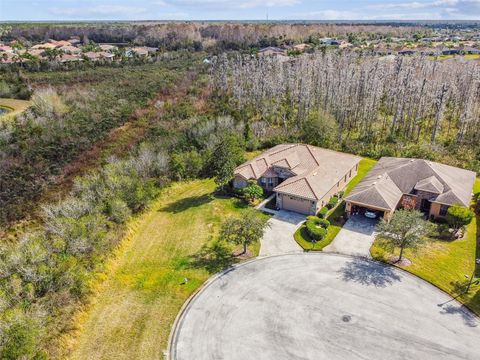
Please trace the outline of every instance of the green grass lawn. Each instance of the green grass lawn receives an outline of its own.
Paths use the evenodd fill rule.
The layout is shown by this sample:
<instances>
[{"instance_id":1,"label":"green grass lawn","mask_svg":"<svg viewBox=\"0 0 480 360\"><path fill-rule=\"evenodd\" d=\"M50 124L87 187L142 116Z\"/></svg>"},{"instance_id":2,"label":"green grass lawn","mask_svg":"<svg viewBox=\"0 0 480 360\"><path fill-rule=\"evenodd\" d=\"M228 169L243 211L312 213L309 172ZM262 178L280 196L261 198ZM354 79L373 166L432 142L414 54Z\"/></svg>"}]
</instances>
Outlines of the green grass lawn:
<instances>
[{"instance_id":1,"label":"green grass lawn","mask_svg":"<svg viewBox=\"0 0 480 360\"><path fill-rule=\"evenodd\" d=\"M106 280L100 285L94 302L78 320L81 325L73 345L72 359L163 359L162 351L167 348L167 342L171 327L176 316L186 299L212 275L231 263L240 260L231 256L233 247L219 243L214 240L221 222L225 217L240 213L245 206L237 199L213 197L215 186L213 180L198 180L184 183L175 183L162 194L149 211L134 221L132 236L125 241L117 256L108 267L104 276ZM259 243L249 248L253 256L258 255ZM188 283L182 284L187 277Z\"/></svg>"},{"instance_id":2,"label":"green grass lawn","mask_svg":"<svg viewBox=\"0 0 480 360\"><path fill-rule=\"evenodd\" d=\"M320 241L313 243L306 230L306 226L304 224L295 232L294 237L297 242L303 249L319 251L321 250L332 242L342 228L345 221L344 217L345 209L344 203L343 202L337 206L327 217L330 223L326 237ZM359 168L357 175L350 181L345 190L344 196L348 195L351 191L366 175L376 163L376 160L375 160L365 158L360 161Z\"/></svg>"},{"instance_id":3,"label":"green grass lawn","mask_svg":"<svg viewBox=\"0 0 480 360\"><path fill-rule=\"evenodd\" d=\"M408 250L405 251L405 256L412 261L412 265L403 268L409 272L426 280L455 297L479 315L480 315L480 286L472 286L468 295L463 293L468 280L465 276L470 276L475 268L476 247L480 242L480 220L478 216L467 227L466 233L463 239L451 241L434 240L434 239L429 240L420 248L416 251ZM378 260L385 261L393 254L387 250L381 240L376 240L371 249L372 256ZM480 192L480 179L477 179L474 188L474 192ZM393 251L398 255L398 248Z\"/></svg>"}]
</instances>

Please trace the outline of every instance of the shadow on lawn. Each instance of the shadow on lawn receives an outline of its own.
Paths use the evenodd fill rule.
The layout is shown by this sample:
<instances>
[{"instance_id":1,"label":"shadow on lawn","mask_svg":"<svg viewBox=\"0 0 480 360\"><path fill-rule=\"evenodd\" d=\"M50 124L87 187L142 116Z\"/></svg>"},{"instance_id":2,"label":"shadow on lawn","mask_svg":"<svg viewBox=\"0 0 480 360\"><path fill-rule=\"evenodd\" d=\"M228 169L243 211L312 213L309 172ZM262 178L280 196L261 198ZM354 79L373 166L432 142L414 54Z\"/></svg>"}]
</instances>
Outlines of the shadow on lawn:
<instances>
[{"instance_id":1,"label":"shadow on lawn","mask_svg":"<svg viewBox=\"0 0 480 360\"><path fill-rule=\"evenodd\" d=\"M396 273L392 267L374 263L360 259L354 258L349 262L339 271L342 275L342 279L345 281L352 281L364 285L380 287L385 287L388 285L392 285L394 282L401 281L401 277Z\"/></svg>"},{"instance_id":2,"label":"shadow on lawn","mask_svg":"<svg viewBox=\"0 0 480 360\"><path fill-rule=\"evenodd\" d=\"M229 267L238 261L238 260L232 253L231 249L223 243L218 240L209 246L205 244L197 254L192 255L189 263L189 267L197 269L205 269L211 274L216 273L225 269Z\"/></svg>"},{"instance_id":3,"label":"shadow on lawn","mask_svg":"<svg viewBox=\"0 0 480 360\"><path fill-rule=\"evenodd\" d=\"M170 203L159 210L160 211L175 213L179 213L192 208L201 206L211 202L215 198L210 194L204 194L206 195L187 197L189 198L183 198L177 201Z\"/></svg>"}]
</instances>

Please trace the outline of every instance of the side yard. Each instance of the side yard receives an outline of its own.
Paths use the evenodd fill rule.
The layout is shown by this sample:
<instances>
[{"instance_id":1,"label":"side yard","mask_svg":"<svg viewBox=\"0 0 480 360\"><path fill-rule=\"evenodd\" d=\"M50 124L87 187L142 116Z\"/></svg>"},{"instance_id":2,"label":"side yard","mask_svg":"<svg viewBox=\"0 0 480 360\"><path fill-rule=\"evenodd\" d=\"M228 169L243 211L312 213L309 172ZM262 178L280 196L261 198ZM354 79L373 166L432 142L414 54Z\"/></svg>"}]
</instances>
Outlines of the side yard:
<instances>
[{"instance_id":1,"label":"side yard","mask_svg":"<svg viewBox=\"0 0 480 360\"><path fill-rule=\"evenodd\" d=\"M469 293L464 295L465 289L475 268L476 250L480 243L480 220L478 216L467 226L466 235L461 239L451 241L447 241L432 239L415 251L408 249L405 252L405 256L412 261L412 265L406 267L398 266L405 270L430 282L455 297L480 316L480 285L473 285ZM376 240L371 249L372 258L382 261L386 261L392 254L387 251L380 240ZM477 179L474 188L474 193L480 192L480 179ZM477 276L480 276L478 269L477 267ZM395 250L398 255L398 249Z\"/></svg>"},{"instance_id":2,"label":"side yard","mask_svg":"<svg viewBox=\"0 0 480 360\"><path fill-rule=\"evenodd\" d=\"M107 280L99 287L95 302L85 312L78 321L81 325L75 340L70 339L74 344L73 359L159 359L163 357L162 352L166 347L171 326L182 305L191 294L206 281L211 274L219 271L230 263L239 260L231 256L233 248L214 240L222 220L227 216L241 212L244 205L236 199L217 197L213 195L215 184L213 180L197 180L184 183L175 183L162 194L147 213L143 214L134 224L133 236L127 241L105 274ZM259 243L249 248L253 257L259 253Z\"/></svg>"},{"instance_id":3,"label":"side yard","mask_svg":"<svg viewBox=\"0 0 480 360\"><path fill-rule=\"evenodd\" d=\"M326 218L330 222L330 226L328 227L327 234L321 241L313 242L307 231L305 223L298 228L294 235L296 242L305 250L311 250L320 251L332 242L340 231L345 222L344 213L345 215L345 205L343 201L340 201L338 205L330 211ZM344 196L348 195L351 191L366 175L375 164L375 160L365 158L360 161L358 173L349 183L345 189Z\"/></svg>"}]
</instances>

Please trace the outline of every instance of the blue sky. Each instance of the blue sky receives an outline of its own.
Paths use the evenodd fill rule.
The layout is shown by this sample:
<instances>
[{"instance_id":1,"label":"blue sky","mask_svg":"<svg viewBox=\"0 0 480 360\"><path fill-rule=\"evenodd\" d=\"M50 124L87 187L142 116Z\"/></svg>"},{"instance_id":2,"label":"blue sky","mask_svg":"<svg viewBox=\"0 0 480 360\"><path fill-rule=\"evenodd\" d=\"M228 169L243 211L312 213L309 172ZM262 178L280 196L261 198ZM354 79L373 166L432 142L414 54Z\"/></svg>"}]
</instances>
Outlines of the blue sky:
<instances>
[{"instance_id":1,"label":"blue sky","mask_svg":"<svg viewBox=\"0 0 480 360\"><path fill-rule=\"evenodd\" d=\"M314 20L392 20L420 19L433 20L449 19L470 20L480 20L480 0L359 0L353 1L335 0L189 0L86 0L0 0L0 20L191 20L215 20L219 19L230 20L261 20L266 18L267 11L271 20L295 20L299 19Z\"/></svg>"}]
</instances>

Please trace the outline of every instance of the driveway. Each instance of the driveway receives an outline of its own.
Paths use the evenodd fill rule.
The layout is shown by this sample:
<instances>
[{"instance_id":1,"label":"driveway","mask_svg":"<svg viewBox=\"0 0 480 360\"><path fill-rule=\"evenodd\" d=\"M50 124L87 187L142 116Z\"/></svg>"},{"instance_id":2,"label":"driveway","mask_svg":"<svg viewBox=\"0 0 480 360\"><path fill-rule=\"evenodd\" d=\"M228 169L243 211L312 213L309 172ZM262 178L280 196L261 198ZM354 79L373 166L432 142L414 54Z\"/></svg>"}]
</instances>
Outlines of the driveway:
<instances>
[{"instance_id":1,"label":"driveway","mask_svg":"<svg viewBox=\"0 0 480 360\"><path fill-rule=\"evenodd\" d=\"M330 254L301 253L258 259L233 268L214 278L188 303L177 320L170 344L171 360L234 360L255 359L270 360L311 359L348 360L383 359L409 359L436 360L477 359L480 352L480 320L447 295L425 281L390 266L357 258Z\"/></svg>"},{"instance_id":2,"label":"driveway","mask_svg":"<svg viewBox=\"0 0 480 360\"><path fill-rule=\"evenodd\" d=\"M362 215L356 215L349 218L335 238L332 243L324 248L323 251L356 256L371 257L370 252L370 248L373 243L375 236L374 230L378 220L369 219Z\"/></svg>"},{"instance_id":3,"label":"driveway","mask_svg":"<svg viewBox=\"0 0 480 360\"><path fill-rule=\"evenodd\" d=\"M283 210L279 210L268 222L269 226L265 231L263 238L261 240L261 244L259 256L265 256L285 254L290 253L301 252L304 250L295 242L293 235L297 229L305 219L305 216L297 213Z\"/></svg>"}]
</instances>

